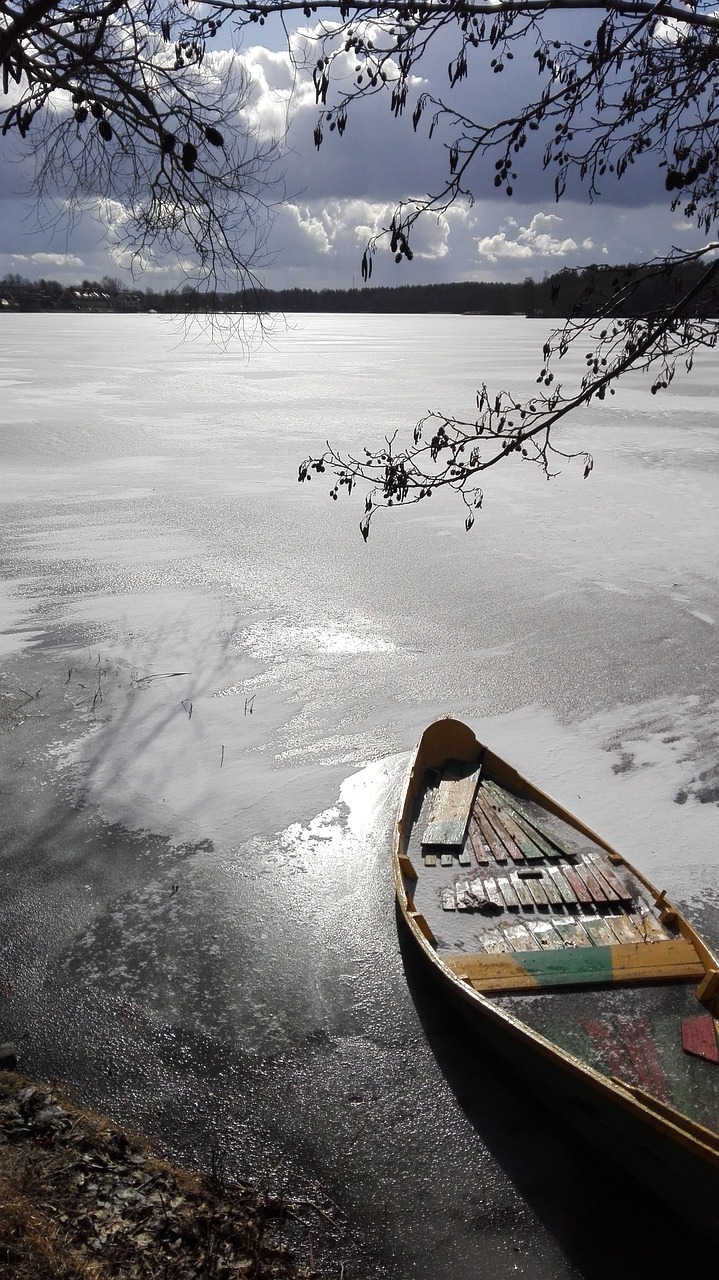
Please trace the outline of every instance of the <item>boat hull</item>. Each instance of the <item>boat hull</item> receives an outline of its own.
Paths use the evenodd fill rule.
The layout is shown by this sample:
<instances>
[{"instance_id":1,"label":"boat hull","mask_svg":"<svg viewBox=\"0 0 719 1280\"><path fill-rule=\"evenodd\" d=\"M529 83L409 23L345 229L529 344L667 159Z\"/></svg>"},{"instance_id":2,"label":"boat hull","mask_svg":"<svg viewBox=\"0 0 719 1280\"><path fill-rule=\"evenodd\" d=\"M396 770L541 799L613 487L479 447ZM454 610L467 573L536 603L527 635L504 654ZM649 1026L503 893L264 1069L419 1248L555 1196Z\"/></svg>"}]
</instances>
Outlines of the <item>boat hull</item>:
<instances>
[{"instance_id":1,"label":"boat hull","mask_svg":"<svg viewBox=\"0 0 719 1280\"><path fill-rule=\"evenodd\" d=\"M523 794L539 797L547 810L568 818L569 814L478 743L470 729L456 721L439 721L424 735L411 762L396 828L393 858L398 904L402 920L424 961L425 971L443 990L491 1055L505 1062L517 1080L528 1087L586 1141L616 1162L708 1236L719 1240L719 1139L715 1133L643 1090L596 1069L547 1038L505 1006L512 1001L498 1001L486 996L442 962L428 924L416 907L412 893L414 872L408 853L410 833L428 770L436 770L449 759L472 762L482 755L493 775L512 785L522 784ZM709 972L716 957L702 941L701 954ZM578 830L600 839L574 818ZM719 1072L708 1062L701 1067Z\"/></svg>"}]
</instances>

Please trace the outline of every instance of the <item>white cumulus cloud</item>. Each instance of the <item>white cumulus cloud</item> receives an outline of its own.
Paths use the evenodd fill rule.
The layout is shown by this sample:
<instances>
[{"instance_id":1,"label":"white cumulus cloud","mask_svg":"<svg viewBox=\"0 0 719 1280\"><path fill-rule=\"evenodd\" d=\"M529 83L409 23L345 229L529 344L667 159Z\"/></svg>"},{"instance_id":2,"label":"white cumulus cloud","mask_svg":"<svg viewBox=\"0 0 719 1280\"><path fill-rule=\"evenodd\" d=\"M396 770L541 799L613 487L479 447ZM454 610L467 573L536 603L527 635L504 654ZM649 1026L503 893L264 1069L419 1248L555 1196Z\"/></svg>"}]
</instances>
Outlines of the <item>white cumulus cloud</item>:
<instances>
[{"instance_id":1,"label":"white cumulus cloud","mask_svg":"<svg viewBox=\"0 0 719 1280\"><path fill-rule=\"evenodd\" d=\"M16 271L20 266L49 267L61 268L72 267L80 267L84 266L84 260L80 257L64 253L40 252L35 252L30 254L9 254L0 256L13 263Z\"/></svg>"},{"instance_id":2,"label":"white cumulus cloud","mask_svg":"<svg viewBox=\"0 0 719 1280\"><path fill-rule=\"evenodd\" d=\"M480 237L477 241L478 255L493 263L502 258L527 259L536 257L545 258L562 258L577 251L579 246L576 240L570 236L561 237L557 234L564 221L558 215L539 212L532 219L528 226L519 226L513 218L507 219L501 229L493 235ZM593 248L593 242L586 238L581 245L586 250Z\"/></svg>"}]
</instances>

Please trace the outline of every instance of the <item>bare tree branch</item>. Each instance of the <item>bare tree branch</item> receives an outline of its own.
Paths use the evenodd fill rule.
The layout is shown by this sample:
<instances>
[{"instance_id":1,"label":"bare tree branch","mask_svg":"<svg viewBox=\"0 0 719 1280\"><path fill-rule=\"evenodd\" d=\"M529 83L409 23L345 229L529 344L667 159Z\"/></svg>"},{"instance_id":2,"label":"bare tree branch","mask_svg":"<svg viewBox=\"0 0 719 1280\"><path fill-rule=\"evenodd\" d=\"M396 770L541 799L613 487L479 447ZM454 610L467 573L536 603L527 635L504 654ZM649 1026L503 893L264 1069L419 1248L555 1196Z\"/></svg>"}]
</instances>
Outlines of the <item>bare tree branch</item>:
<instances>
[{"instance_id":1,"label":"bare tree branch","mask_svg":"<svg viewBox=\"0 0 719 1280\"><path fill-rule=\"evenodd\" d=\"M332 497L365 485L364 536L377 507L421 502L442 488L460 496L468 528L482 499L478 477L510 455L537 462L547 476L567 455L556 432L567 418L613 391L627 371L645 369L655 393L669 384L680 364L690 368L695 352L715 345L719 331L717 281L719 202L719 15L708 0L605 0L426 0L389 3L219 0L198 7L181 0L65 0L61 4L0 2L0 64L3 76L2 132L31 140L37 159L37 192L62 213L103 203L115 238L139 265L152 255L193 260L198 275L211 286L233 274L251 287L278 191L271 182L279 140L263 142L244 125L248 86L238 62L222 77L213 76L207 47L228 24L237 38L279 15L297 71L311 77L317 100L314 143L320 149L331 132L343 137L365 98L384 98L391 118L410 114L413 128L442 159L442 177L432 192L398 191L393 216L364 249L362 279L370 279L374 257L385 245L399 263L412 261L414 232L423 218L445 214L456 202L470 203L488 182L511 200L529 157L552 175L556 200L582 190L590 200L600 199L608 182L622 181L635 165L663 176L666 202L706 244L620 273L610 295L583 306L545 343L536 396L522 401L509 390L491 394L483 377L472 422L436 411L419 423L405 444L393 436L353 457L330 446L300 467L300 479L329 472ZM587 345L585 377L566 392L556 381L556 364L579 342ZM492 110L507 95L477 95L472 90L486 77L511 77L516 63L523 65L509 108ZM422 77L429 55L439 48L448 59L445 90ZM660 302L648 302L650 281L662 281Z\"/></svg>"},{"instance_id":2,"label":"bare tree branch","mask_svg":"<svg viewBox=\"0 0 719 1280\"><path fill-rule=\"evenodd\" d=\"M627 272L597 317L575 316L545 343L537 396L522 402L508 390L491 395L484 380L477 398L478 416L471 423L439 411L426 415L404 445L397 435L353 456L331 447L301 464L299 479L329 473L333 499L359 484L367 490L361 529L366 538L376 508L420 503L442 488L455 492L464 504L467 529L483 499L478 478L511 454L538 463L547 477L566 454L556 436L559 425L594 400L603 400L629 370L650 371L653 394L671 384L680 360L689 369L697 349L714 347L719 334L715 227L719 218L719 36L716 14L706 5L552 3L449 4L344 6L339 23L326 25L318 38L321 52L313 71L318 106L315 145L323 146L327 129L343 135L363 99L384 94L393 117L410 111L415 132L427 125L426 141L445 157L445 181L427 195L403 194L388 225L368 242L361 264L363 280L370 280L374 255L386 244L398 263L413 260L413 234L421 219L446 213L456 201L473 202L475 184L493 174L494 187L513 197L525 152L536 154L538 141L544 169L553 173L556 200L583 187L591 200L601 198L603 184L624 178L635 163L661 170L668 204L708 238L700 251L675 251L663 260ZM489 75L511 75L516 49L530 44L536 69L536 90L526 78L512 110L483 117L472 115L472 84ZM438 42L454 38L455 50L447 65L447 93L421 87L423 61ZM587 373L578 386L564 392L553 367L578 342L587 342ZM664 279L663 300L642 314L635 314L651 276ZM584 30L563 31L555 16L558 9L585 13ZM585 476L593 469L591 454L582 453ZM592 9L600 10L599 25L589 25Z\"/></svg>"},{"instance_id":3,"label":"bare tree branch","mask_svg":"<svg viewBox=\"0 0 719 1280\"><path fill-rule=\"evenodd\" d=\"M20 8L0 0L1 134L29 143L36 161L35 194L47 217L74 217L85 208L107 211L114 242L138 268L155 259L168 257L209 288L222 284L251 288L282 188L275 171L282 138L260 139L245 123L251 86L238 59L219 77L207 57L207 41L216 35L220 18L194 12L175 0L70 0L58 4L36 2Z\"/></svg>"}]
</instances>

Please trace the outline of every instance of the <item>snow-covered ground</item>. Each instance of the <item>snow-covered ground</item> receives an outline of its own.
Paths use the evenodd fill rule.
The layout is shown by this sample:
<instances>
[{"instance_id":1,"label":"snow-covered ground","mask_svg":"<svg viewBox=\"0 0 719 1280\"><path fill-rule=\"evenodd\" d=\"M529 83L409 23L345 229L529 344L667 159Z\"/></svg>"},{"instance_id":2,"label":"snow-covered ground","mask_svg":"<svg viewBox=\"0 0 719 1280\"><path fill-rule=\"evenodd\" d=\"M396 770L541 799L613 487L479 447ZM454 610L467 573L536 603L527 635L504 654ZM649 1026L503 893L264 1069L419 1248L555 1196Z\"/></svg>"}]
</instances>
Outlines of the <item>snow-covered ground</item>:
<instances>
[{"instance_id":1,"label":"snow-covered ground","mask_svg":"<svg viewBox=\"0 0 719 1280\"><path fill-rule=\"evenodd\" d=\"M378 518L367 545L358 534L359 504L329 502L326 482L297 486L297 463L324 442L372 443L437 405L470 414L477 383L531 389L545 332L542 323L472 317L300 317L250 358L179 339L158 316L1 317L0 662L2 666L5 944L0 949L8 1025L28 1070L66 1076L92 1100L165 1137L175 1150L204 1159L219 1125L237 1168L267 1171L267 1152L344 1187L353 1213L367 1218L363 1247L395 1276L532 1275L581 1275L481 1141L427 1046L400 964L386 848L406 754L429 718L450 712L468 718L480 736L626 852L719 939L716 847L719 833L718 534L719 426L714 413L719 376L710 359L656 400L634 385L572 427L565 443L591 448L596 470L587 482L576 465L550 483L521 462L488 480L485 510L466 536L460 511L443 502ZM435 1216L408 1230L401 1201L408 1187L451 1218L452 1271ZM460 1206L449 1190L458 1179L474 1189ZM424 1126L406 1099L420 1097ZM531 1238L532 1266L521 1261Z\"/></svg>"}]
</instances>

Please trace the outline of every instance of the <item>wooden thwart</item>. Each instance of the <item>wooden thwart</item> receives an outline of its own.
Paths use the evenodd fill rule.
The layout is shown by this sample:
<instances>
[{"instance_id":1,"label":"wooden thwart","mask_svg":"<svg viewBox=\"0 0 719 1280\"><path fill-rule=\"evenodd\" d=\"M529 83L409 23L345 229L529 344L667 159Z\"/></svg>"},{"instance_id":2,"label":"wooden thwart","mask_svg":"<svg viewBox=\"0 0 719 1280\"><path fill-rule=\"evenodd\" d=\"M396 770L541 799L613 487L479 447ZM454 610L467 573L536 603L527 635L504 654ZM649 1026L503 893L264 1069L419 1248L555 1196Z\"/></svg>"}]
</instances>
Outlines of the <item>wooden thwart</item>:
<instances>
[{"instance_id":1,"label":"wooden thwart","mask_svg":"<svg viewBox=\"0 0 719 1280\"><path fill-rule=\"evenodd\" d=\"M487 994L552 987L627 984L637 985L645 982L675 980L694 980L703 973L703 967L690 943L682 939L656 943L618 944L614 946L557 947L553 944L551 931L556 927L547 921L543 935L545 949L539 949L539 938L535 942L536 950L525 950L522 940L514 953L488 955L484 953L450 954L441 957L445 965L477 990ZM503 929L507 944L511 945L512 931L520 926ZM539 925L534 923L533 929L535 936Z\"/></svg>"}]
</instances>

